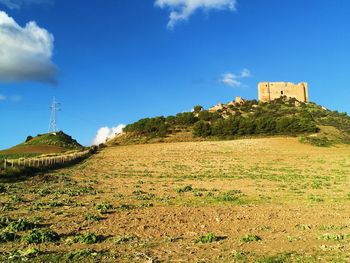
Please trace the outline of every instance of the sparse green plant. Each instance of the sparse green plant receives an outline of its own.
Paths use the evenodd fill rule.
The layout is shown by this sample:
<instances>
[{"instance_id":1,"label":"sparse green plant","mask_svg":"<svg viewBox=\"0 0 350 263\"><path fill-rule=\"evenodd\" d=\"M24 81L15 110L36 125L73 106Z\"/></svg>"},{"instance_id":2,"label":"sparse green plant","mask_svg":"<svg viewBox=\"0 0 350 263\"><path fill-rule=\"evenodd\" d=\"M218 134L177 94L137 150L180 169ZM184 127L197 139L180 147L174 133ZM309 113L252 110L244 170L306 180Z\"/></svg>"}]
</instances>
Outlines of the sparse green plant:
<instances>
[{"instance_id":1,"label":"sparse green plant","mask_svg":"<svg viewBox=\"0 0 350 263\"><path fill-rule=\"evenodd\" d=\"M101 238L95 234L93 233L82 233L84 234L79 234L74 237L73 241L76 243L92 244L97 243L99 242Z\"/></svg>"},{"instance_id":2,"label":"sparse green plant","mask_svg":"<svg viewBox=\"0 0 350 263\"><path fill-rule=\"evenodd\" d=\"M350 237L350 234L346 235L342 234L333 234L327 233L322 235L318 238L326 241L340 241Z\"/></svg>"},{"instance_id":3,"label":"sparse green plant","mask_svg":"<svg viewBox=\"0 0 350 263\"><path fill-rule=\"evenodd\" d=\"M176 190L177 193L182 193L189 192L193 190L192 185L186 185L186 186L178 188Z\"/></svg>"},{"instance_id":4,"label":"sparse green plant","mask_svg":"<svg viewBox=\"0 0 350 263\"><path fill-rule=\"evenodd\" d=\"M55 242L59 240L59 234L54 231L50 229L33 229L24 239L25 241L29 243L39 244L40 243L51 242Z\"/></svg>"},{"instance_id":5,"label":"sparse green plant","mask_svg":"<svg viewBox=\"0 0 350 263\"><path fill-rule=\"evenodd\" d=\"M31 259L36 258L41 252L39 249L35 248L29 248L25 250L18 250L11 254L8 258L10 260L28 261Z\"/></svg>"},{"instance_id":6,"label":"sparse green plant","mask_svg":"<svg viewBox=\"0 0 350 263\"><path fill-rule=\"evenodd\" d=\"M205 235L199 236L195 241L195 243L210 243L225 239L227 238L225 237L220 237L215 235L215 234L211 232Z\"/></svg>"},{"instance_id":7,"label":"sparse green plant","mask_svg":"<svg viewBox=\"0 0 350 263\"><path fill-rule=\"evenodd\" d=\"M78 260L85 259L90 256L94 257L98 254L95 250L89 249L83 249L79 250L76 250L78 251L70 252L71 253L67 254L66 259L70 261L73 260Z\"/></svg>"},{"instance_id":8,"label":"sparse green plant","mask_svg":"<svg viewBox=\"0 0 350 263\"><path fill-rule=\"evenodd\" d=\"M0 217L0 228L5 227L9 226L7 225L9 224L14 221L10 218L8 217Z\"/></svg>"},{"instance_id":9,"label":"sparse green plant","mask_svg":"<svg viewBox=\"0 0 350 263\"><path fill-rule=\"evenodd\" d=\"M5 193L6 191L6 187L4 185L0 184L0 193Z\"/></svg>"},{"instance_id":10,"label":"sparse green plant","mask_svg":"<svg viewBox=\"0 0 350 263\"><path fill-rule=\"evenodd\" d=\"M119 209L124 210L130 210L135 208L135 205L129 204L123 204L119 206Z\"/></svg>"},{"instance_id":11,"label":"sparse green plant","mask_svg":"<svg viewBox=\"0 0 350 263\"><path fill-rule=\"evenodd\" d=\"M138 237L134 236L130 236L126 235L127 236L117 236L113 238L115 239L113 239L115 244L123 244L138 240Z\"/></svg>"},{"instance_id":12,"label":"sparse green plant","mask_svg":"<svg viewBox=\"0 0 350 263\"><path fill-rule=\"evenodd\" d=\"M102 213L106 213L110 210L113 209L113 205L108 203L100 203L96 205L95 204L95 208L98 210Z\"/></svg>"},{"instance_id":13,"label":"sparse green plant","mask_svg":"<svg viewBox=\"0 0 350 263\"><path fill-rule=\"evenodd\" d=\"M261 241L262 239L262 238L256 235L255 235L248 234L240 238L241 242L246 243Z\"/></svg>"},{"instance_id":14,"label":"sparse green plant","mask_svg":"<svg viewBox=\"0 0 350 263\"><path fill-rule=\"evenodd\" d=\"M15 241L16 237L17 237L15 232L13 232L5 230L5 231L0 232L0 243L11 242L11 241Z\"/></svg>"},{"instance_id":15,"label":"sparse green plant","mask_svg":"<svg viewBox=\"0 0 350 263\"><path fill-rule=\"evenodd\" d=\"M18 219L20 220L14 221L12 222L7 225L6 230L10 231L11 232L15 232L27 230L34 229L36 226L36 224L31 221L29 221L25 219Z\"/></svg>"},{"instance_id":16,"label":"sparse green plant","mask_svg":"<svg viewBox=\"0 0 350 263\"><path fill-rule=\"evenodd\" d=\"M98 215L90 214L86 216L85 219L85 220L90 221L98 221L102 220L102 217Z\"/></svg>"}]
</instances>

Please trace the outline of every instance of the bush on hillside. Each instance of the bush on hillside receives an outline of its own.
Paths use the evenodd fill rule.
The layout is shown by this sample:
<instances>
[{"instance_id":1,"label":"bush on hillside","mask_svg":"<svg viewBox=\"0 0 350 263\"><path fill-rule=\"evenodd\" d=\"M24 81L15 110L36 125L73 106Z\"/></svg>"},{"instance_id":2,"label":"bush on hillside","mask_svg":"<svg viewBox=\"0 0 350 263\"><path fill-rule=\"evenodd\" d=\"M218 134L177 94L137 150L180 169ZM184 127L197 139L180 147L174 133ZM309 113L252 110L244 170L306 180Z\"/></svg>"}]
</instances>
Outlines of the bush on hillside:
<instances>
[{"instance_id":1,"label":"bush on hillside","mask_svg":"<svg viewBox=\"0 0 350 263\"><path fill-rule=\"evenodd\" d=\"M194 136L201 137L206 137L211 135L211 127L209 123L202 120L195 123L195 125L193 127L193 132Z\"/></svg>"}]
</instances>

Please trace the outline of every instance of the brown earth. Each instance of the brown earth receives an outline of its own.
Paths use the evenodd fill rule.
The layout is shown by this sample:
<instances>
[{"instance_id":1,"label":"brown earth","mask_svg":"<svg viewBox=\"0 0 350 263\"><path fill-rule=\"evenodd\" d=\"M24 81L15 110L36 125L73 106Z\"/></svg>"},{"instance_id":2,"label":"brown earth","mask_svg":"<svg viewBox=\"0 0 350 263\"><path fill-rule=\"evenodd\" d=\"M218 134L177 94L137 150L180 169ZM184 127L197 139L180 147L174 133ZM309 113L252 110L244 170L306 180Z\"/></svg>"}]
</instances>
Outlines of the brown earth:
<instances>
[{"instance_id":1,"label":"brown earth","mask_svg":"<svg viewBox=\"0 0 350 263\"><path fill-rule=\"evenodd\" d=\"M261 138L244 140L224 141L167 143L109 147L79 165L36 176L23 181L6 183L7 191L0 195L0 204L7 208L2 210L1 215L13 218L39 218L40 223L49 226L60 234L61 241L55 244L29 245L23 241L0 243L0 250L5 256L11 251L36 247L45 254L64 254L84 248L94 249L103 262L156 262L330 262L348 262L350 243L350 146L343 145L327 148L321 148L299 143L297 138ZM103 241L90 245L71 242L75 235L87 232L103 236ZM114 206L101 215L103 220L94 222L86 220L87 215L100 215L95 206L102 203ZM210 243L195 243L199 236L213 233L220 239ZM241 238L249 234L256 239L247 243ZM38 209L39 203L48 205ZM21 232L22 237L28 232Z\"/></svg>"}]
</instances>

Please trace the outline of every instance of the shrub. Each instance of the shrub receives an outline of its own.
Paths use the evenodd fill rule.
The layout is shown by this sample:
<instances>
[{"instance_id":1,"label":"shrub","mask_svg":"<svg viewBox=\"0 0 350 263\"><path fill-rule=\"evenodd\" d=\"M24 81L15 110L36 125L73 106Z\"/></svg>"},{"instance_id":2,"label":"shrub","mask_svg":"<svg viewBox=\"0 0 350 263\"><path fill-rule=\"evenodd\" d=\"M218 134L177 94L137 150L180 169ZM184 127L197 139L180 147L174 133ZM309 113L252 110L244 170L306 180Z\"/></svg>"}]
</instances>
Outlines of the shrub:
<instances>
[{"instance_id":1,"label":"shrub","mask_svg":"<svg viewBox=\"0 0 350 263\"><path fill-rule=\"evenodd\" d=\"M132 124L127 125L123 130L126 132L136 132L136 133L144 135L154 137L152 136L157 136L162 137L166 136L168 127L166 120L163 116L158 117L142 119Z\"/></svg>"},{"instance_id":2,"label":"shrub","mask_svg":"<svg viewBox=\"0 0 350 263\"><path fill-rule=\"evenodd\" d=\"M192 125L199 120L195 117L192 112L185 112L183 113L178 113L176 116L176 124L181 125L188 126Z\"/></svg>"},{"instance_id":3,"label":"shrub","mask_svg":"<svg viewBox=\"0 0 350 263\"><path fill-rule=\"evenodd\" d=\"M206 137L211 135L211 127L209 123L201 120L202 121L197 122L193 127L193 135L199 137Z\"/></svg>"},{"instance_id":4,"label":"shrub","mask_svg":"<svg viewBox=\"0 0 350 263\"><path fill-rule=\"evenodd\" d=\"M50 229L35 229L33 230L23 239L29 243L36 243L34 244L49 242L55 242L59 240L59 234L54 231Z\"/></svg>"},{"instance_id":5,"label":"shrub","mask_svg":"<svg viewBox=\"0 0 350 263\"><path fill-rule=\"evenodd\" d=\"M203 109L203 107L199 105L195 105L197 106L194 106L193 111L194 109L194 113L198 113L202 111Z\"/></svg>"}]
</instances>

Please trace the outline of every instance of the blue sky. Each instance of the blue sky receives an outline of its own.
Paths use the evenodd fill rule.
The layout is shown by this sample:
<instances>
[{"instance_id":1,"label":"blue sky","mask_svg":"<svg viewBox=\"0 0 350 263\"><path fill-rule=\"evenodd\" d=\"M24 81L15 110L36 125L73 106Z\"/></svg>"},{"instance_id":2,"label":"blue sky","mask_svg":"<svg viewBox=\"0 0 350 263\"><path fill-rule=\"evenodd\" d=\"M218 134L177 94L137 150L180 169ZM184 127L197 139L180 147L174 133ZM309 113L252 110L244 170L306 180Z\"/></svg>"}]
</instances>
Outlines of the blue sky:
<instances>
[{"instance_id":1,"label":"blue sky","mask_svg":"<svg viewBox=\"0 0 350 263\"><path fill-rule=\"evenodd\" d=\"M114 127L121 123L126 124L144 117L175 114L187 110L198 104L209 107L220 102L228 102L238 95L248 99L257 99L257 82L262 81L288 81L295 82L308 81L310 100L332 109L349 112L350 108L348 90L350 79L349 69L350 53L350 1L344 0L258 0L201 0L203 5L195 5L193 0L74 0L0 0L0 9L3 13L3 19L11 18L19 26L24 38L15 41L33 41L32 35L40 30L41 38L31 46L40 49L28 54L21 44L15 49L14 36L8 36L0 29L0 111L1 117L0 148L10 147L24 140L26 136L47 132L50 114L49 108L53 95L61 104L62 110L58 116L58 127L88 146L102 126ZM31 28L39 30L31 30L25 25L30 21L36 22ZM24 72L17 72L19 65ZM5 33L13 34L13 29ZM168 18L172 11L172 19Z\"/></svg>"}]
</instances>

